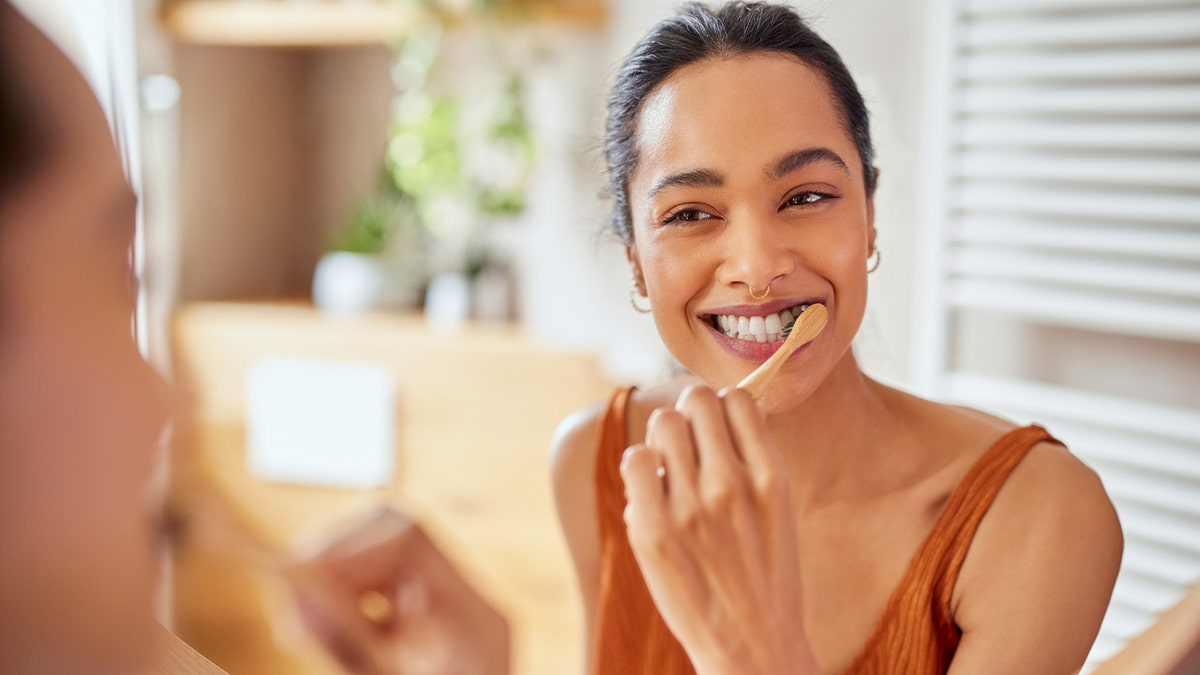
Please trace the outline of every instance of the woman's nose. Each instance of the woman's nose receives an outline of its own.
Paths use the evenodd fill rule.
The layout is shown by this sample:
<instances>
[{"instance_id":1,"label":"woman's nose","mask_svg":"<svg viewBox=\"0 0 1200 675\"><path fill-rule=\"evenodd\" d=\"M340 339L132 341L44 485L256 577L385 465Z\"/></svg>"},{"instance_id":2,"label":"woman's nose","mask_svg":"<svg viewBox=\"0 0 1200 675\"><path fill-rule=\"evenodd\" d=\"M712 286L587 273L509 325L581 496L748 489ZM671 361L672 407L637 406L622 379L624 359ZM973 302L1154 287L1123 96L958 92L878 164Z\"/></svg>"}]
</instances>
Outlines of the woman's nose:
<instances>
[{"instance_id":1,"label":"woman's nose","mask_svg":"<svg viewBox=\"0 0 1200 675\"><path fill-rule=\"evenodd\" d=\"M732 286L744 285L751 295L757 295L765 291L773 282L794 271L796 264L795 255L787 246L776 225L768 219L754 219L744 218L726 229L727 235L724 259L718 270L718 282Z\"/></svg>"}]
</instances>

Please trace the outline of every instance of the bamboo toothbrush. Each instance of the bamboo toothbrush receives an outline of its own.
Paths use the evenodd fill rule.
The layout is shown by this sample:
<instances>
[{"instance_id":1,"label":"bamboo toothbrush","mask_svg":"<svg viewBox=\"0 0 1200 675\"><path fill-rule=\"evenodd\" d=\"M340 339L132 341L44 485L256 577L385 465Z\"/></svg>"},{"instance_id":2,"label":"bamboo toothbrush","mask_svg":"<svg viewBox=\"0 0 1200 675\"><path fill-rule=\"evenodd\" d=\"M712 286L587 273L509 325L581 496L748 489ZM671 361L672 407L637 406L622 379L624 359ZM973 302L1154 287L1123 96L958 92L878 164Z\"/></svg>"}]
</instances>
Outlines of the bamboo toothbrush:
<instances>
[{"instance_id":1,"label":"bamboo toothbrush","mask_svg":"<svg viewBox=\"0 0 1200 675\"><path fill-rule=\"evenodd\" d=\"M786 361L795 351L815 338L824 328L828 319L828 313L823 304L813 304L806 309L784 329L786 340L775 353L736 386L746 391L755 399L760 399L770 382L781 369Z\"/></svg>"}]
</instances>

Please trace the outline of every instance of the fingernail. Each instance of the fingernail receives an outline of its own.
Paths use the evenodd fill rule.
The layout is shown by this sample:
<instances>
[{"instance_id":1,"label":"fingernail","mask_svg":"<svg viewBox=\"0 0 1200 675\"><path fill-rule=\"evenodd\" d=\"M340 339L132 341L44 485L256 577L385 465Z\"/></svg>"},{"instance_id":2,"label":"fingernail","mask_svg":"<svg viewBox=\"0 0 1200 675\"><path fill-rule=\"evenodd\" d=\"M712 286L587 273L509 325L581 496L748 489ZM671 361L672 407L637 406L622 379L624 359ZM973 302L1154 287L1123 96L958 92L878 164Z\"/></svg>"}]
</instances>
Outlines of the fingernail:
<instances>
[{"instance_id":1,"label":"fingernail","mask_svg":"<svg viewBox=\"0 0 1200 675\"><path fill-rule=\"evenodd\" d=\"M623 468L627 463L630 459L634 451L634 446L629 446L623 451L621 460L619 465Z\"/></svg>"}]
</instances>

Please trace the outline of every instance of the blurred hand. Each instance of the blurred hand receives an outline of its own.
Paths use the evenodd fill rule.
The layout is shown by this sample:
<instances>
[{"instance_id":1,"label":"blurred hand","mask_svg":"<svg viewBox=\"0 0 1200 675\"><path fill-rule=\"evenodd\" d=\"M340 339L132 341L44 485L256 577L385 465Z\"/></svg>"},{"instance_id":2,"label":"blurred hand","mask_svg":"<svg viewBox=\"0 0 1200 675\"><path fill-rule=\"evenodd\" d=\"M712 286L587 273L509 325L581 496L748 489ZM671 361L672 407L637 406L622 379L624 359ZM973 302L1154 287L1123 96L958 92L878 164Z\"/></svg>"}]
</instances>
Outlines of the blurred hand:
<instances>
[{"instance_id":1,"label":"blurred hand","mask_svg":"<svg viewBox=\"0 0 1200 675\"><path fill-rule=\"evenodd\" d=\"M718 395L706 387L689 387L673 409L658 409L650 418L645 443L628 449L621 465L628 503L625 516L630 543L656 606L701 675L758 674L818 672L804 633L802 596L793 508L781 458L772 446L762 416L748 393L734 389Z\"/></svg>"},{"instance_id":2,"label":"blurred hand","mask_svg":"<svg viewBox=\"0 0 1200 675\"><path fill-rule=\"evenodd\" d=\"M294 569L292 575L302 622L348 671L361 675L506 675L509 671L509 636L507 620L475 591L418 525L392 510L383 510L348 528Z\"/></svg>"}]
</instances>

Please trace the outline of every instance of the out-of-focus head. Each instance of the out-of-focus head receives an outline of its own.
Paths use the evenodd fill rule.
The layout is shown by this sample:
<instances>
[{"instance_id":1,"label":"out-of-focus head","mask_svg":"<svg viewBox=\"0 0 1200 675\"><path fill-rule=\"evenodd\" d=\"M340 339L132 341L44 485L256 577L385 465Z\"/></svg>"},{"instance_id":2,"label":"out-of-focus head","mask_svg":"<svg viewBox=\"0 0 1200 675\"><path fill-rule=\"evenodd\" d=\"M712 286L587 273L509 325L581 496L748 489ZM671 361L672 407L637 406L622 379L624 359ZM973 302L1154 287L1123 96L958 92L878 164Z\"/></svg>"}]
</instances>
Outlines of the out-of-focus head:
<instances>
[{"instance_id":1,"label":"out-of-focus head","mask_svg":"<svg viewBox=\"0 0 1200 675\"><path fill-rule=\"evenodd\" d=\"M149 656L158 565L157 517L146 488L157 458L157 442L170 413L166 387L138 352L131 330L136 286L131 267L136 205L100 107L82 76L56 47L9 4L0 0L0 672L41 673L130 672Z\"/></svg>"},{"instance_id":2,"label":"out-of-focus head","mask_svg":"<svg viewBox=\"0 0 1200 675\"><path fill-rule=\"evenodd\" d=\"M761 3L729 2L715 12L698 3L685 4L677 14L659 23L639 41L622 66L610 92L604 146L607 165L608 191L613 203L609 224L611 230L627 245L634 241L628 190L630 177L639 160L637 129L639 114L648 95L664 81L686 66L708 60L764 52L790 55L817 71L825 80L840 112L845 129L857 148L867 195L873 195L876 182L874 155L866 106L854 80L835 49L809 27L791 7Z\"/></svg>"}]
</instances>

